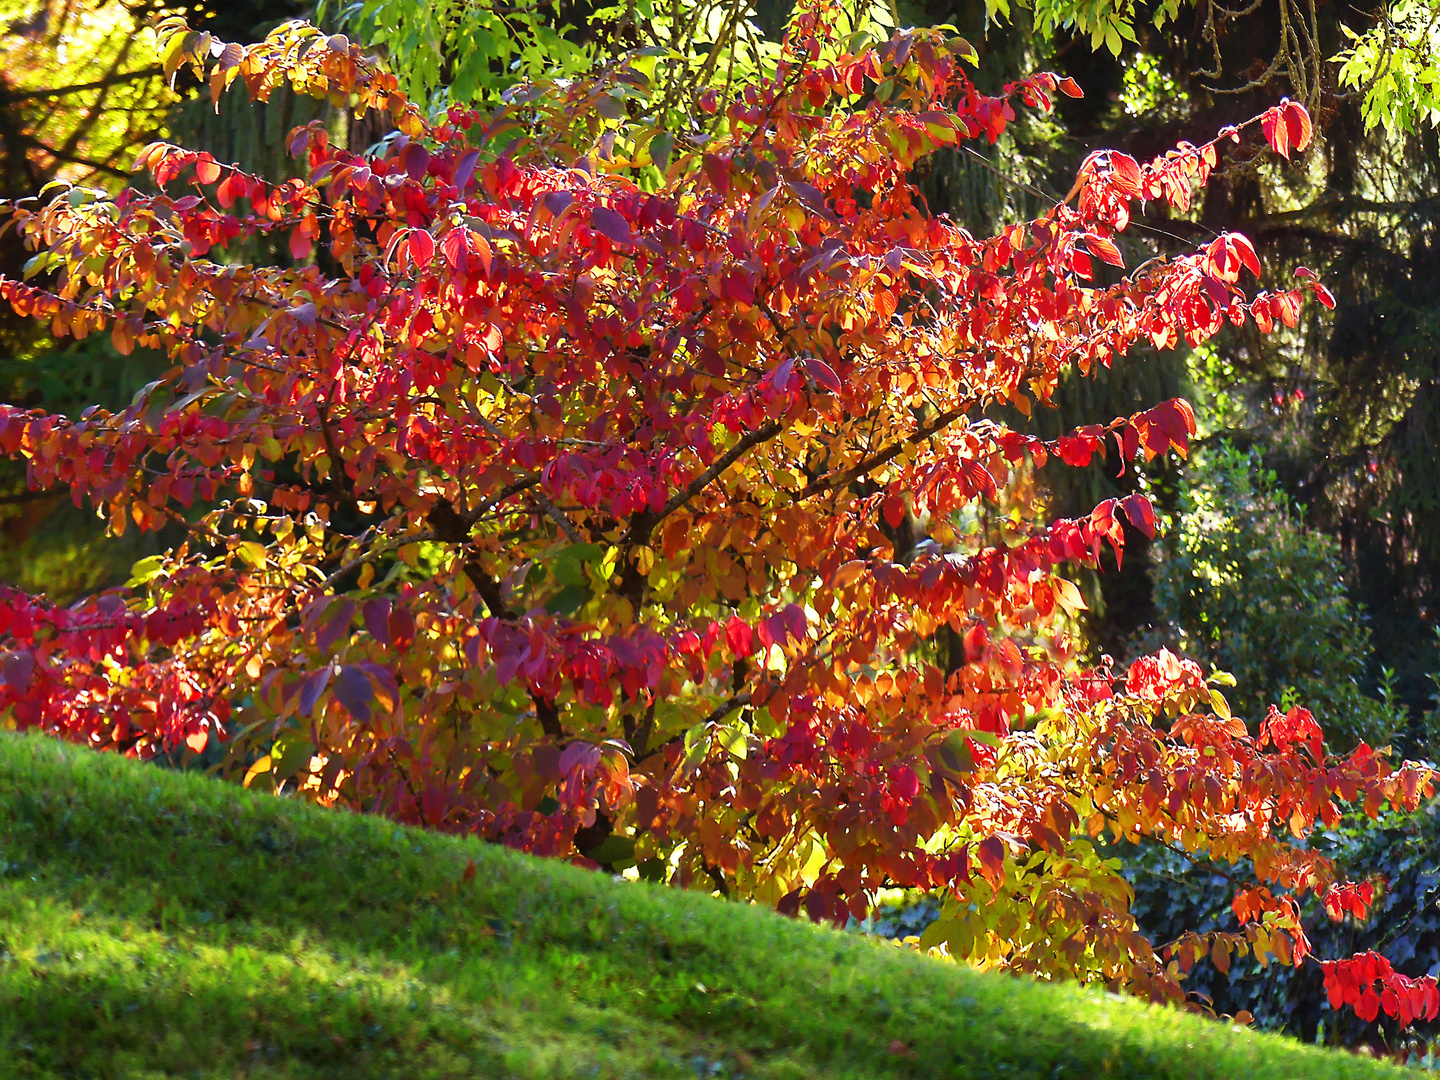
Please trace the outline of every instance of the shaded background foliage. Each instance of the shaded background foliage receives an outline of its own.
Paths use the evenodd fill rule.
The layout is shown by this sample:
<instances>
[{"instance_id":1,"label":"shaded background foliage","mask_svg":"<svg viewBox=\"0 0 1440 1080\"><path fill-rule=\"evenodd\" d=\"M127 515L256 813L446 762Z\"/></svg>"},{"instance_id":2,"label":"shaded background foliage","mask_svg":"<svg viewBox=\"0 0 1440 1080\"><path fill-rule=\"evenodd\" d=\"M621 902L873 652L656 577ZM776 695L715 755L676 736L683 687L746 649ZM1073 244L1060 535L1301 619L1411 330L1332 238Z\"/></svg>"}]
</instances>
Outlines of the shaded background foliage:
<instances>
[{"instance_id":1,"label":"shaded background foliage","mask_svg":"<svg viewBox=\"0 0 1440 1080\"><path fill-rule=\"evenodd\" d=\"M1425 972L1440 969L1440 872L1435 855L1440 839L1440 816L1433 805L1414 814L1384 813L1377 822L1347 816L1337 828L1316 834L1315 845L1354 872L1380 871L1385 881L1368 920L1333 922L1313 903L1306 908L1308 932L1317 953L1339 957L1374 948L1391 958L1398 970ZM1236 961L1224 975L1211 964L1197 964L1186 985L1222 1015L1250 1011L1260 1026L1285 1030L1306 1041L1384 1049L1403 1045L1406 1039L1385 1017L1368 1025L1349 1010L1334 1011L1328 1003L1318 964L1295 969L1273 964L1265 968L1248 958ZM1185 927L1219 928L1229 921L1234 878L1249 870L1243 862L1233 868L1199 864L1165 848L1149 846L1117 852L1124 860L1136 894L1134 909L1141 924L1161 937L1178 935ZM1419 1026L1420 1038L1434 1039L1435 1024Z\"/></svg>"},{"instance_id":2,"label":"shaded background foliage","mask_svg":"<svg viewBox=\"0 0 1440 1080\"><path fill-rule=\"evenodd\" d=\"M1332 536L1300 525L1296 508L1262 464L1256 448L1246 454L1220 442L1207 449L1185 474L1178 498L1178 514L1159 545L1153 576L1156 624L1144 637L1153 648L1169 645L1235 676L1230 705L1256 731L1270 704L1304 703L1321 723L1329 743L1344 747L1363 741L1375 746L1388 745L1403 735L1410 744L1407 717L1395 702L1365 696L1360 684L1373 660L1370 627L1345 590L1338 544ZM1429 751L1427 740L1417 732L1416 751Z\"/></svg>"}]
</instances>

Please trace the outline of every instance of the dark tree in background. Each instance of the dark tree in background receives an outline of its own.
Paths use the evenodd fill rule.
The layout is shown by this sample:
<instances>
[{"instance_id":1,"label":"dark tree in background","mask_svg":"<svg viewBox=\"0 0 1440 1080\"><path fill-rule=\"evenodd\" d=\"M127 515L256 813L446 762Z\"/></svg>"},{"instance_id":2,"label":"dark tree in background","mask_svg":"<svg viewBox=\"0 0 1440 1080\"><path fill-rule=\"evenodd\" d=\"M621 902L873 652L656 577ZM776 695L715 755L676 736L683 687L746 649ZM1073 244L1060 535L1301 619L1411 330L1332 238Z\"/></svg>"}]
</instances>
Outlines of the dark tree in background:
<instances>
[{"instance_id":1,"label":"dark tree in background","mask_svg":"<svg viewBox=\"0 0 1440 1080\"><path fill-rule=\"evenodd\" d=\"M1269 268L1267 284L1286 284L1300 265L1320 273L1340 299L1336 312L1306 312L1306 322L1288 337L1264 340L1246 329L1231 331L1188 364L1135 356L1097 384L1077 380L1060 401L1057 431L1079 413L1094 414L1095 394L1110 394L1117 413L1135 399L1186 387L1209 420L1209 438L1259 446L1291 495L1306 507L1307 522L1340 539L1353 595L1370 615L1377 651L1399 670L1399 693L1417 712L1430 701L1437 649L1431 628L1440 599L1440 357L1435 346L1440 304L1436 225L1440 204L1440 141L1429 124L1366 131L1364 87L1340 86L1341 66L1331 60L1351 43L1342 28L1363 34L1383 16L1339 4L1305 8L1285 0L1267 0L1236 16L1209 0L1183 6L1160 30L1140 20L1118 58L1083 35L1039 35L1029 12L1017 9L1009 23L988 19L983 2L932 0L903 10L918 22L951 22L981 49L980 83L1017 68L1048 67L1077 79L1087 94L1061 103L1053 124L1019 124L985 163L966 151L938 156L928 189L938 206L978 225L999 216L1018 217L1063 193L1063 180L1092 148L1114 145L1144 158L1184 139L1200 141L1213 122L1238 121L1285 95L1305 102L1316 118L1317 142L1308 154L1277 166L1237 147L1189 215L1151 206L1136 236L1172 252L1226 230L1251 236ZM1104 616L1094 627L1097 644L1116 650L1151 619L1142 543L1127 553L1127 573L1103 576ZM1059 502L1077 505L1094 492L1061 488ZM1174 475L1150 478L1163 504ZM1097 466L1091 484L1127 483L1106 478ZM990 167L1003 162L1007 180Z\"/></svg>"}]
</instances>

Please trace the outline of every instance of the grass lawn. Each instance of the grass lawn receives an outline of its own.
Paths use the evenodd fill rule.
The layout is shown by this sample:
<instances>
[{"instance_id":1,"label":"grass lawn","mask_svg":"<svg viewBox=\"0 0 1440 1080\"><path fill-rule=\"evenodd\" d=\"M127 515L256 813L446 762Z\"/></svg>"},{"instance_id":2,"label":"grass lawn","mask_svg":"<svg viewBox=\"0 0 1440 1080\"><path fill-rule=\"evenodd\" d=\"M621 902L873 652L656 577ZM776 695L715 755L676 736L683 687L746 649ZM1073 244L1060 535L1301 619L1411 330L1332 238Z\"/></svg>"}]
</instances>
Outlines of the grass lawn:
<instances>
[{"instance_id":1,"label":"grass lawn","mask_svg":"<svg viewBox=\"0 0 1440 1080\"><path fill-rule=\"evenodd\" d=\"M906 950L698 895L635 884L487 846L303 805L34 738L0 735L0 1076L86 1078L233 1077L559 1077L798 1078L802 1077L1295 1078L1399 1076L1397 1069L1093 992L961 969Z\"/></svg>"}]
</instances>

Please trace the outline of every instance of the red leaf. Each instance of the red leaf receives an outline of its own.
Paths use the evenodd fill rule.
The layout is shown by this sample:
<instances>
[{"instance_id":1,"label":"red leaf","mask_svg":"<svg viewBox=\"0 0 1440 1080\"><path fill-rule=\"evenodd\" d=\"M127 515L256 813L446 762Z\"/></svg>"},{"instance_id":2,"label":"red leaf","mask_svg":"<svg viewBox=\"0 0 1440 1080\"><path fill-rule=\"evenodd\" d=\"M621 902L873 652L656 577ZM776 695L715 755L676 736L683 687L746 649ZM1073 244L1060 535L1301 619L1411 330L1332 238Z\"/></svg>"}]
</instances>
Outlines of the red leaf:
<instances>
[{"instance_id":1,"label":"red leaf","mask_svg":"<svg viewBox=\"0 0 1440 1080\"><path fill-rule=\"evenodd\" d=\"M433 235L425 229L414 228L409 231L406 238L407 250L412 266L417 269L429 265L433 258L435 245Z\"/></svg>"},{"instance_id":2,"label":"red leaf","mask_svg":"<svg viewBox=\"0 0 1440 1080\"><path fill-rule=\"evenodd\" d=\"M1124 261L1118 248L1113 241L1108 238L1095 235L1086 235L1085 241L1088 248L1106 263L1120 267L1124 267Z\"/></svg>"},{"instance_id":3,"label":"red leaf","mask_svg":"<svg viewBox=\"0 0 1440 1080\"><path fill-rule=\"evenodd\" d=\"M1272 149L1288 160L1290 156L1290 145L1288 128L1278 106L1266 111L1262 119L1262 128L1265 138Z\"/></svg>"},{"instance_id":4,"label":"red leaf","mask_svg":"<svg viewBox=\"0 0 1440 1080\"><path fill-rule=\"evenodd\" d=\"M309 257L313 249L312 239L299 227L291 231L289 238L289 250L292 257L297 261L302 261Z\"/></svg>"},{"instance_id":5,"label":"red leaf","mask_svg":"<svg viewBox=\"0 0 1440 1080\"><path fill-rule=\"evenodd\" d=\"M1365 1021L1372 1022L1378 1017L1381 1003L1379 996L1372 986L1367 986L1360 998L1355 1004L1355 1012Z\"/></svg>"},{"instance_id":6,"label":"red leaf","mask_svg":"<svg viewBox=\"0 0 1440 1080\"><path fill-rule=\"evenodd\" d=\"M963 477L977 491L993 501L997 497L998 491L996 480L989 470L979 462L972 459L962 459L960 464Z\"/></svg>"},{"instance_id":7,"label":"red leaf","mask_svg":"<svg viewBox=\"0 0 1440 1080\"><path fill-rule=\"evenodd\" d=\"M599 747L583 741L576 741L571 743L561 752L558 769L562 775L568 775L573 771L592 772L600 762L601 752Z\"/></svg>"},{"instance_id":8,"label":"red leaf","mask_svg":"<svg viewBox=\"0 0 1440 1080\"><path fill-rule=\"evenodd\" d=\"M218 180L221 173L221 168L209 154L202 154L196 161L196 178L202 184L210 185Z\"/></svg>"},{"instance_id":9,"label":"red leaf","mask_svg":"<svg viewBox=\"0 0 1440 1080\"><path fill-rule=\"evenodd\" d=\"M1306 109L1299 102L1287 101L1282 107L1284 123L1290 145L1297 151L1302 151L1309 144L1312 133L1312 125Z\"/></svg>"},{"instance_id":10,"label":"red leaf","mask_svg":"<svg viewBox=\"0 0 1440 1080\"><path fill-rule=\"evenodd\" d=\"M1338 979L1332 977L1332 967L1327 967L1325 974L1325 987L1330 1007L1337 1010L1343 1007L1345 1003L1343 987Z\"/></svg>"},{"instance_id":11,"label":"red leaf","mask_svg":"<svg viewBox=\"0 0 1440 1080\"><path fill-rule=\"evenodd\" d=\"M1003 842L997 837L992 836L981 842L976 848L982 874L990 883L996 889L1004 878L1004 860L1005 850Z\"/></svg>"},{"instance_id":12,"label":"red leaf","mask_svg":"<svg viewBox=\"0 0 1440 1080\"><path fill-rule=\"evenodd\" d=\"M1261 273L1261 266L1252 244L1246 237L1240 234L1229 234L1231 248L1238 256L1243 265L1250 270L1258 278Z\"/></svg>"},{"instance_id":13,"label":"red leaf","mask_svg":"<svg viewBox=\"0 0 1440 1080\"><path fill-rule=\"evenodd\" d=\"M440 243L441 252L448 266L458 272L463 272L466 268L466 257L465 230L461 228L455 228L446 233Z\"/></svg>"},{"instance_id":14,"label":"red leaf","mask_svg":"<svg viewBox=\"0 0 1440 1080\"><path fill-rule=\"evenodd\" d=\"M1058 81L1057 86L1059 91L1069 97L1076 98L1083 96L1083 92L1073 78L1066 77Z\"/></svg>"},{"instance_id":15,"label":"red leaf","mask_svg":"<svg viewBox=\"0 0 1440 1080\"><path fill-rule=\"evenodd\" d=\"M732 616L726 625L725 633L727 646L732 656L737 658L748 656L753 652L754 636L751 626L737 616Z\"/></svg>"},{"instance_id":16,"label":"red leaf","mask_svg":"<svg viewBox=\"0 0 1440 1080\"><path fill-rule=\"evenodd\" d=\"M404 607L395 607L388 618L389 632L395 648L402 650L408 648L414 637L415 629L415 620L411 611Z\"/></svg>"},{"instance_id":17,"label":"red leaf","mask_svg":"<svg viewBox=\"0 0 1440 1080\"><path fill-rule=\"evenodd\" d=\"M1064 436L1058 440L1056 452L1063 462L1073 467L1085 467L1089 465L1093 455L1094 449L1093 441L1089 438L1082 436Z\"/></svg>"},{"instance_id":18,"label":"red leaf","mask_svg":"<svg viewBox=\"0 0 1440 1080\"><path fill-rule=\"evenodd\" d=\"M1183 399L1171 399L1156 406L1143 415L1153 424L1152 431L1157 427L1168 444L1174 446L1184 457L1188 452L1188 436L1195 432L1194 412ZM1147 434L1147 444L1158 453L1164 451L1166 445L1154 443Z\"/></svg>"},{"instance_id":19,"label":"red leaf","mask_svg":"<svg viewBox=\"0 0 1440 1080\"><path fill-rule=\"evenodd\" d=\"M1141 173L1139 165L1133 157L1125 154L1112 152L1109 158L1112 178L1117 188L1124 194L1130 197L1141 195Z\"/></svg>"},{"instance_id":20,"label":"red leaf","mask_svg":"<svg viewBox=\"0 0 1440 1080\"><path fill-rule=\"evenodd\" d=\"M729 162L714 154L704 154L702 160L703 170L712 187L722 196L728 193L729 187Z\"/></svg>"},{"instance_id":21,"label":"red leaf","mask_svg":"<svg viewBox=\"0 0 1440 1080\"><path fill-rule=\"evenodd\" d=\"M216 197L221 207L227 209L233 206L236 200L246 196L248 189L248 181L238 173L232 172L217 186Z\"/></svg>"},{"instance_id":22,"label":"red leaf","mask_svg":"<svg viewBox=\"0 0 1440 1080\"><path fill-rule=\"evenodd\" d=\"M1277 309L1281 320L1287 327L1295 327L1298 323L1302 308L1301 298L1298 290L1290 290L1274 297L1273 302Z\"/></svg>"},{"instance_id":23,"label":"red leaf","mask_svg":"<svg viewBox=\"0 0 1440 1080\"><path fill-rule=\"evenodd\" d=\"M439 824L443 820L447 806L445 795L441 790L432 785L426 787L421 796L421 808L425 823L433 827Z\"/></svg>"},{"instance_id":24,"label":"red leaf","mask_svg":"<svg viewBox=\"0 0 1440 1080\"><path fill-rule=\"evenodd\" d=\"M972 663L980 661L989 642L988 627L983 623L976 623L964 632L963 641L967 661Z\"/></svg>"},{"instance_id":25,"label":"red leaf","mask_svg":"<svg viewBox=\"0 0 1440 1080\"><path fill-rule=\"evenodd\" d=\"M1155 517L1153 507L1146 497L1137 493L1128 496L1121 502L1121 506L1132 524L1148 537L1153 538L1155 534Z\"/></svg>"},{"instance_id":26,"label":"red leaf","mask_svg":"<svg viewBox=\"0 0 1440 1080\"><path fill-rule=\"evenodd\" d=\"M1275 318L1273 307L1273 298L1267 296L1256 300L1251 306L1251 314L1254 319L1259 330L1263 333L1268 334L1273 330Z\"/></svg>"}]
</instances>

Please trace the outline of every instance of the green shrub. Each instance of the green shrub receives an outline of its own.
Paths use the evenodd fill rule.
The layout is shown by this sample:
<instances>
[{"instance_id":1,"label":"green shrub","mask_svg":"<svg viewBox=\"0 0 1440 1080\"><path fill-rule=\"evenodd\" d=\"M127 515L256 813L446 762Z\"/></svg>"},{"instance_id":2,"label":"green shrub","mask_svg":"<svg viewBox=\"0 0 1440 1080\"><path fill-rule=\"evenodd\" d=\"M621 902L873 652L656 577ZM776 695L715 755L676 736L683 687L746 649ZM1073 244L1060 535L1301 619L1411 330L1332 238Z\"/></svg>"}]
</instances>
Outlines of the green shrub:
<instances>
[{"instance_id":1,"label":"green shrub","mask_svg":"<svg viewBox=\"0 0 1440 1080\"><path fill-rule=\"evenodd\" d=\"M1238 684L1230 705L1255 728L1270 703L1296 702L1312 710L1334 748L1346 750L1362 740L1377 746L1389 744L1404 727L1405 717L1393 701L1369 697L1361 690L1373 649L1364 613L1346 595L1337 543L1332 537L1305 527L1295 506L1254 452L1245 453L1223 443L1200 454L1188 470L1173 528L1155 553L1154 600L1160 619L1146 639L1176 647L1201 663L1233 673Z\"/></svg>"}]
</instances>

